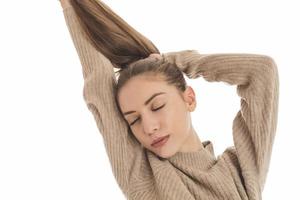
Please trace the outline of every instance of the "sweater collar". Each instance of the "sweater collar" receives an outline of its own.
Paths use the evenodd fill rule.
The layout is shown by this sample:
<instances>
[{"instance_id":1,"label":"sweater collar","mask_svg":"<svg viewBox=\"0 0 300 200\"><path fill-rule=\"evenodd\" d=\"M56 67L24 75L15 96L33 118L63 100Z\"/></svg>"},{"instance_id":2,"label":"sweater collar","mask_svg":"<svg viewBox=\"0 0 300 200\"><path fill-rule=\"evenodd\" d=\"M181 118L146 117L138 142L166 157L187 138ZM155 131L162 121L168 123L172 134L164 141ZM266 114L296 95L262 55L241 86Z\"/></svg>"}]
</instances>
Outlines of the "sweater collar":
<instances>
[{"instance_id":1,"label":"sweater collar","mask_svg":"<svg viewBox=\"0 0 300 200\"><path fill-rule=\"evenodd\" d=\"M205 169L209 169L216 161L216 159L212 142L209 140L207 140L203 142L202 143L204 147L197 151L193 152L178 152L172 156L166 159L169 161L169 162L177 166L183 166L181 167L188 166L193 166L197 168Z\"/></svg>"},{"instance_id":2,"label":"sweater collar","mask_svg":"<svg viewBox=\"0 0 300 200\"><path fill-rule=\"evenodd\" d=\"M211 141L209 140L205 140L207 141L202 142L203 146L204 147L199 150L194 152L178 152L169 158L176 157L178 157L182 155L196 154L199 153L204 150L205 151L211 154L213 155L211 156L215 156L214 151L213 145Z\"/></svg>"}]
</instances>

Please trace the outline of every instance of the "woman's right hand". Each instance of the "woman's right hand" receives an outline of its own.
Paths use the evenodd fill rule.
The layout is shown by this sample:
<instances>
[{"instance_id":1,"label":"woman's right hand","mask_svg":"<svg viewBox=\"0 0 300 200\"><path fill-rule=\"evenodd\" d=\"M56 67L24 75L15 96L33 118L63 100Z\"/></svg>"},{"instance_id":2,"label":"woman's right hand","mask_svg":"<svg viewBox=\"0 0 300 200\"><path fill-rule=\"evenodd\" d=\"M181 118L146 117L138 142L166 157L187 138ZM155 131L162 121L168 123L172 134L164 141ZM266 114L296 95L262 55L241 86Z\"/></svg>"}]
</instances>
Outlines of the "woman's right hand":
<instances>
[{"instance_id":1,"label":"woman's right hand","mask_svg":"<svg viewBox=\"0 0 300 200\"><path fill-rule=\"evenodd\" d=\"M59 0L63 9L65 9L71 6L70 1L71 0Z\"/></svg>"}]
</instances>

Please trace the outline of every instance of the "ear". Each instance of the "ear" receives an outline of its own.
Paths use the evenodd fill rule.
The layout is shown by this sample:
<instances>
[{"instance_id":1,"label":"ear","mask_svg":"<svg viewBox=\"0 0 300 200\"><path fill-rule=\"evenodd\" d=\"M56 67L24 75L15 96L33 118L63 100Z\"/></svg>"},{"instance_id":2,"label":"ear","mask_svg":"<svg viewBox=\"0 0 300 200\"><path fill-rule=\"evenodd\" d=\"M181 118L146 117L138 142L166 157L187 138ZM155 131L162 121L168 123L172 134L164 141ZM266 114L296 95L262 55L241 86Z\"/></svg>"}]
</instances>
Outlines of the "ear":
<instances>
[{"instance_id":1,"label":"ear","mask_svg":"<svg viewBox=\"0 0 300 200\"><path fill-rule=\"evenodd\" d=\"M187 109L191 112L195 110L197 102L196 101L196 96L194 91L192 87L191 86L187 86L187 87L184 93L184 99L186 103Z\"/></svg>"}]
</instances>

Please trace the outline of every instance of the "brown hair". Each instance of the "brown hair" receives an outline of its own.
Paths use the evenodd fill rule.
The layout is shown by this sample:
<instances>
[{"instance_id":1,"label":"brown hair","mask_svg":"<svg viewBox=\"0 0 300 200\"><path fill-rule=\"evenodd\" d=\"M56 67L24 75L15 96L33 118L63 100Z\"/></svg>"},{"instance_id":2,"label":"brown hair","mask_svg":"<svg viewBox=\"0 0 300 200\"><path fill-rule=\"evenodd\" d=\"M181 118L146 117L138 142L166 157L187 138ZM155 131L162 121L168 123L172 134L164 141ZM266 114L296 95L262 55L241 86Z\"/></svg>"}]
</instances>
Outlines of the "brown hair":
<instances>
[{"instance_id":1,"label":"brown hair","mask_svg":"<svg viewBox=\"0 0 300 200\"><path fill-rule=\"evenodd\" d=\"M108 7L106 4L99 0L70 0L71 5L74 9L76 14L79 18L80 23L88 37L92 45L107 58L109 59L115 68L119 68L120 70L116 72L119 76L116 89L116 99L118 107L118 92L121 88L131 78L138 75L152 75L159 78L176 87L179 93L185 91L186 87L186 82L183 74L177 66L173 63L168 62L164 59L147 58L150 54L155 53L161 54L159 51L151 41L134 29Z\"/></svg>"}]
</instances>

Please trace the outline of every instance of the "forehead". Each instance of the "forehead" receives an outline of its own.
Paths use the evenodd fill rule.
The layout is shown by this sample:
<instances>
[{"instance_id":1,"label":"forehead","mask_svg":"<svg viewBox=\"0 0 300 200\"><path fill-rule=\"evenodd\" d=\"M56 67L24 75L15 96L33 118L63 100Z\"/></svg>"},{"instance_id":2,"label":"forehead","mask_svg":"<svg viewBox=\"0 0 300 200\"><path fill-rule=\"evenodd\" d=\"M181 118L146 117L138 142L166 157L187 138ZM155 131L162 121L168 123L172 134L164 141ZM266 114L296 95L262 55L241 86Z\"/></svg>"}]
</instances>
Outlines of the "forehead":
<instances>
[{"instance_id":1,"label":"forehead","mask_svg":"<svg viewBox=\"0 0 300 200\"><path fill-rule=\"evenodd\" d=\"M155 93L161 92L165 92L165 94L159 95L155 98L164 98L170 96L173 92L174 94L174 87L173 87L169 85L164 81L159 79L153 79L145 78L145 76L137 76L139 77L135 77L130 80L123 86L119 92L119 103L122 108L129 108L133 107L137 105L142 105L149 97Z\"/></svg>"}]
</instances>

